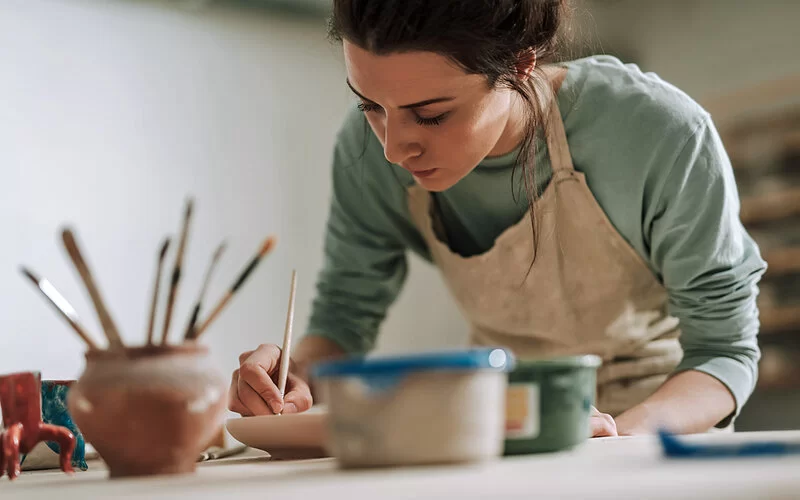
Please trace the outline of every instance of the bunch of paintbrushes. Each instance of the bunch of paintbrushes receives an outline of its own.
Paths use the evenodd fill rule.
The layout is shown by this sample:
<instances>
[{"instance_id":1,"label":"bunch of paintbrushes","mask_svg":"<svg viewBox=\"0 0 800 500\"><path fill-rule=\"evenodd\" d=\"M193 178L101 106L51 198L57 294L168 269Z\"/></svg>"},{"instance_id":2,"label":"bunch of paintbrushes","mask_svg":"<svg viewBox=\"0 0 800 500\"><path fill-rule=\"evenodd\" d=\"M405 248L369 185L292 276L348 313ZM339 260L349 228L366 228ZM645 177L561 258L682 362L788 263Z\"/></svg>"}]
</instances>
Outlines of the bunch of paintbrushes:
<instances>
[{"instance_id":1,"label":"bunch of paintbrushes","mask_svg":"<svg viewBox=\"0 0 800 500\"><path fill-rule=\"evenodd\" d=\"M196 341L210 326L232 299L264 257L274 248L275 238L270 235L262 244L257 252L223 296L202 322L199 317L208 287L215 269L225 249L225 243L220 244L214 253L206 271L199 295L183 334L183 341ZM77 272L84 284L95 309L110 349L122 349L126 347L108 310L88 265L71 229L64 229L62 233L63 244ZM158 343L167 345L174 308L180 287L183 265L193 208L193 203L190 198L186 204L175 261L170 278L169 287L163 326ZM21 272L32 281L84 342L90 350L102 349L87 333L73 307L46 278L41 278L25 267L21 267ZM164 270L165 259L170 245L170 238L166 238L158 251L156 272L150 305L146 336L146 345L155 345L155 322L158 304L160 284Z\"/></svg>"}]
</instances>

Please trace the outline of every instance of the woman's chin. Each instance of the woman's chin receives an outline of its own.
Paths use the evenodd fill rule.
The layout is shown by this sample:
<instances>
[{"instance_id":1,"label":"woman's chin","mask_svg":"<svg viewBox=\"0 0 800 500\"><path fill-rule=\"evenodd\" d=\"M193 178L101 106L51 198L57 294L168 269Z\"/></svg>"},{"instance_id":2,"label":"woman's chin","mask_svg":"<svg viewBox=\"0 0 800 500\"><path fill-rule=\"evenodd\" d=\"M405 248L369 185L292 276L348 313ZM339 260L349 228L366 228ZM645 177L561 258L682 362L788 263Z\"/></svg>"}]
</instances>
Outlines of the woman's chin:
<instances>
[{"instance_id":1,"label":"woman's chin","mask_svg":"<svg viewBox=\"0 0 800 500\"><path fill-rule=\"evenodd\" d=\"M455 184L458 180L447 172L441 169L437 169L433 174L423 177L413 176L416 183L426 190L432 192L439 192L447 190Z\"/></svg>"}]
</instances>

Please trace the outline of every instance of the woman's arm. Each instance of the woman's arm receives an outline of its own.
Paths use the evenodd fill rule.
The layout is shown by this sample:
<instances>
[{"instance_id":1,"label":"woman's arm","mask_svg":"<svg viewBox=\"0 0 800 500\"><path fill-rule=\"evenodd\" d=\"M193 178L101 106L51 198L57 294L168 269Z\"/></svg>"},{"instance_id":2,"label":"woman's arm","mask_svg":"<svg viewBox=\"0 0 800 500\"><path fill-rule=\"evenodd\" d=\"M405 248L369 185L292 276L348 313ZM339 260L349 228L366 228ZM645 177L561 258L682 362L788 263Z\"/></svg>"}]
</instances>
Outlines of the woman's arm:
<instances>
[{"instance_id":1,"label":"woman's arm","mask_svg":"<svg viewBox=\"0 0 800 500\"><path fill-rule=\"evenodd\" d=\"M647 400L623 413L616 418L617 431L619 435L632 435L653 433L662 426L675 433L693 433L706 432L735 411L736 403L732 394L719 380L705 373L689 370L677 374L670 378L652 395Z\"/></svg>"},{"instance_id":2,"label":"woman's arm","mask_svg":"<svg viewBox=\"0 0 800 500\"><path fill-rule=\"evenodd\" d=\"M294 349L292 355L292 359L294 363L294 372L308 383L310 389L315 402L319 402L317 393L310 377L309 371L314 364L327 360L331 360L345 356L346 352L341 346L326 337L310 335L303 338Z\"/></svg>"},{"instance_id":3,"label":"woman's arm","mask_svg":"<svg viewBox=\"0 0 800 500\"><path fill-rule=\"evenodd\" d=\"M292 357L297 365L308 368L318 362L341 357L345 355L344 349L339 345L331 340L322 336L305 336L293 350Z\"/></svg>"},{"instance_id":4,"label":"woman's arm","mask_svg":"<svg viewBox=\"0 0 800 500\"><path fill-rule=\"evenodd\" d=\"M349 354L362 354L372 350L389 307L394 303L404 284L408 270L406 256L408 230L414 228L404 215L406 210L406 195L404 187L398 183L384 157L382 148L368 126L362 113L354 108L345 121L338 135L333 154L331 201L326 226L323 253L323 266L317 277L315 294L306 331L309 337L323 337Z\"/></svg>"},{"instance_id":5,"label":"woman's arm","mask_svg":"<svg viewBox=\"0 0 800 500\"><path fill-rule=\"evenodd\" d=\"M645 219L645 232L653 266L661 277L669 295L669 312L680 320L682 359L671 378L643 403L620 415L617 421L620 433L635 433L653 430L654 426L663 424L678 432L695 432L728 425L747 400L756 384L760 354L757 341L759 326L757 303L758 282L766 267L757 247L739 220L739 200L732 167L710 117L705 117L695 128L669 169L662 169L663 175Z\"/></svg>"}]
</instances>

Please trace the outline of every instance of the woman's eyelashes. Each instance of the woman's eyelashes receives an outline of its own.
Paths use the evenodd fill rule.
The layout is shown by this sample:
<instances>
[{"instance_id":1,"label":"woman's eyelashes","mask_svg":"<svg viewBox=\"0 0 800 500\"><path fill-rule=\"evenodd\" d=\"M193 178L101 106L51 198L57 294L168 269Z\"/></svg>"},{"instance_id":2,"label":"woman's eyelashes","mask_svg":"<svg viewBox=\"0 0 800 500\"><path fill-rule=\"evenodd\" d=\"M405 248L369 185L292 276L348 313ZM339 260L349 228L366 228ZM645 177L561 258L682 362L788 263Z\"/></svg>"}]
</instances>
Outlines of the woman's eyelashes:
<instances>
[{"instance_id":1,"label":"woman's eyelashes","mask_svg":"<svg viewBox=\"0 0 800 500\"><path fill-rule=\"evenodd\" d=\"M448 114L447 112L433 117L422 117L414 113L416 124L424 126L439 126ZM381 106L375 103L367 102L359 102L357 106L359 110L365 113L372 112L377 112L382 110Z\"/></svg>"},{"instance_id":2,"label":"woman's eyelashes","mask_svg":"<svg viewBox=\"0 0 800 500\"><path fill-rule=\"evenodd\" d=\"M364 102L359 102L357 106L359 110L366 113L367 112L372 112L381 110L380 106L374 103Z\"/></svg>"},{"instance_id":3,"label":"woman's eyelashes","mask_svg":"<svg viewBox=\"0 0 800 500\"><path fill-rule=\"evenodd\" d=\"M415 121L420 125L433 126L440 125L442 121L446 118L447 114L446 112L435 117L429 118L425 118L417 116Z\"/></svg>"}]
</instances>

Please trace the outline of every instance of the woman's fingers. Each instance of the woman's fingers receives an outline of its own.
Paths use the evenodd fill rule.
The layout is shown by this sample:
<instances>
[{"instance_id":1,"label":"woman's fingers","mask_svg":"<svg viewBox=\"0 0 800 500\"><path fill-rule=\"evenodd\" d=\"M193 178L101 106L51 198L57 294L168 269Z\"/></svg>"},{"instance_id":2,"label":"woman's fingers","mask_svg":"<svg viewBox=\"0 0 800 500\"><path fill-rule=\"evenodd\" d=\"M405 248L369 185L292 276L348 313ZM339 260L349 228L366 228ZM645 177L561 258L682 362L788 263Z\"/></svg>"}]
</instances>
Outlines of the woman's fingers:
<instances>
[{"instance_id":1,"label":"woman's fingers","mask_svg":"<svg viewBox=\"0 0 800 500\"><path fill-rule=\"evenodd\" d=\"M237 389L239 399L247 410L253 415L267 415L277 413L267 402L264 398L255 391L242 377L240 371L240 376Z\"/></svg>"},{"instance_id":2,"label":"woman's fingers","mask_svg":"<svg viewBox=\"0 0 800 500\"><path fill-rule=\"evenodd\" d=\"M293 373L289 373L287 380L287 391L284 400L283 413L298 413L306 411L311 408L313 401L310 389L305 380Z\"/></svg>"},{"instance_id":3,"label":"woman's fingers","mask_svg":"<svg viewBox=\"0 0 800 500\"><path fill-rule=\"evenodd\" d=\"M272 377L277 371L280 358L280 350L276 345L266 344L260 346L252 352L244 353L240 356L240 365L238 372L237 395L242 404L254 415L258 415L282 412L283 404L280 393Z\"/></svg>"},{"instance_id":4,"label":"woman's fingers","mask_svg":"<svg viewBox=\"0 0 800 500\"><path fill-rule=\"evenodd\" d=\"M280 413L283 405L278 388L273 381L267 371L257 364L250 364L244 363L239 370L238 395L243 404L252 412L257 415L272 413Z\"/></svg>"},{"instance_id":5,"label":"woman's fingers","mask_svg":"<svg viewBox=\"0 0 800 500\"><path fill-rule=\"evenodd\" d=\"M243 416L252 416L252 414L244 405L239 398L238 393L239 370L237 369L233 371L231 383L228 394L228 410L238 413Z\"/></svg>"},{"instance_id":6,"label":"woman's fingers","mask_svg":"<svg viewBox=\"0 0 800 500\"><path fill-rule=\"evenodd\" d=\"M246 351L239 355L238 361L240 365L251 355L256 351L254 350L249 350L251 351Z\"/></svg>"},{"instance_id":7,"label":"woman's fingers","mask_svg":"<svg viewBox=\"0 0 800 500\"><path fill-rule=\"evenodd\" d=\"M256 349L242 353L239 357L240 367L233 373L229 397L229 409L243 415L259 415L275 413L296 413L308 410L312 405L313 401L308 383L296 373L297 367L292 363L290 372L287 377L286 395L282 398L275 381L278 374L281 355L281 349L275 344L263 344Z\"/></svg>"},{"instance_id":8,"label":"woman's fingers","mask_svg":"<svg viewBox=\"0 0 800 500\"><path fill-rule=\"evenodd\" d=\"M590 433L591 437L604 437L617 436L618 434L615 421L610 415L599 412L596 408L592 407L592 411L590 415Z\"/></svg>"}]
</instances>

